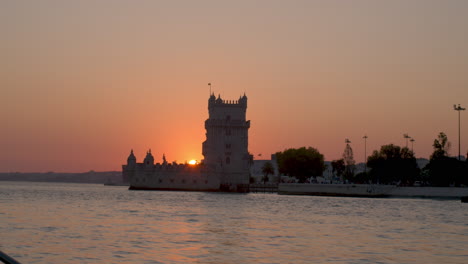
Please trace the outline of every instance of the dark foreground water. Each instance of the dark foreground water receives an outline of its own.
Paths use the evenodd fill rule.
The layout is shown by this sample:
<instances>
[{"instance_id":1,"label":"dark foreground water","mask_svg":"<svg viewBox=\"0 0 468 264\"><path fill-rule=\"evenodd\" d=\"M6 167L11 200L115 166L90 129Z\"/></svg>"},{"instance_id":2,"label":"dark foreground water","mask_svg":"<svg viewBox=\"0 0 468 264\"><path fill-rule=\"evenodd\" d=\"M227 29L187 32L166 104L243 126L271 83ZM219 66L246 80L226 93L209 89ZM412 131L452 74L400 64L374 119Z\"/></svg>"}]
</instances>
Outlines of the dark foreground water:
<instances>
[{"instance_id":1,"label":"dark foreground water","mask_svg":"<svg viewBox=\"0 0 468 264\"><path fill-rule=\"evenodd\" d=\"M345 198L301 196L281 196L274 194L237 194L141 191L129 191L124 187L111 187L98 185L42 183L0 182L0 249L23 263L255 263L468 263L468 205L456 200L389 199Z\"/></svg>"}]
</instances>

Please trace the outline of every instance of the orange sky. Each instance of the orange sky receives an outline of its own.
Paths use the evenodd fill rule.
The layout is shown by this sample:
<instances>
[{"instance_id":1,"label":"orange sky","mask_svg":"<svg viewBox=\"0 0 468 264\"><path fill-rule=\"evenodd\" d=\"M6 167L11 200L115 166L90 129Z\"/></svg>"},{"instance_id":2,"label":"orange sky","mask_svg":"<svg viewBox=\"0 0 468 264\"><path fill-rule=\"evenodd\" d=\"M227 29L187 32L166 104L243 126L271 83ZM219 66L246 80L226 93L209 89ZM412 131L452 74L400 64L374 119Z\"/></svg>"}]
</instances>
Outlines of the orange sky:
<instances>
[{"instance_id":1,"label":"orange sky","mask_svg":"<svg viewBox=\"0 0 468 264\"><path fill-rule=\"evenodd\" d=\"M451 155L458 154L458 115L453 109L454 102L468 107L468 1L442 1L227 1L11 1L0 4L0 90L0 172L119 170L133 147L139 161L150 147L158 163L164 152L169 161L183 162L192 159L201 159L201 143L205 139L204 122L207 117L208 82L213 83L213 90L224 98L235 100L245 91L249 99L247 115L251 122L249 150L256 156L261 153L263 158L289 147L313 146L323 153L327 160L340 158L345 146L344 139L350 138L357 162L364 160L363 134L369 135L367 153L385 144L405 145L403 134L407 133L415 138L414 148L417 156L428 158L432 150L432 142L439 132L444 131L452 143ZM462 113L462 155L468 151L468 114Z\"/></svg>"}]
</instances>

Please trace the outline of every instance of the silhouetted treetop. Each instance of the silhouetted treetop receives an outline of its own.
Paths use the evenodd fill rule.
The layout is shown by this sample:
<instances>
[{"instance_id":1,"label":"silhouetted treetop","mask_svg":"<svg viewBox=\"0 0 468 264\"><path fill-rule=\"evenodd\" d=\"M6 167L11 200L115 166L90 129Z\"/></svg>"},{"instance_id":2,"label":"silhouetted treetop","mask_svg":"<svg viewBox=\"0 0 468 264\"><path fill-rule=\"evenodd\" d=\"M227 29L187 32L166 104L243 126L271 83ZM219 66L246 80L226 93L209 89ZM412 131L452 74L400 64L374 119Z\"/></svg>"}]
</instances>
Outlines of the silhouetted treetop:
<instances>
[{"instance_id":1,"label":"silhouetted treetop","mask_svg":"<svg viewBox=\"0 0 468 264\"><path fill-rule=\"evenodd\" d=\"M448 186L452 185L457 186L464 185L468 185L468 163L460 161L456 158L448 157L448 151L450 147L450 143L445 133L441 132L434 141L433 147L435 148L429 162L424 169L424 181L433 186Z\"/></svg>"},{"instance_id":2,"label":"silhouetted treetop","mask_svg":"<svg viewBox=\"0 0 468 264\"><path fill-rule=\"evenodd\" d=\"M443 157L448 155L448 151L450 150L451 144L452 143L448 142L448 139L445 133L444 132L440 132L436 139L434 141L433 146L434 150L430 158L432 159L437 158Z\"/></svg>"},{"instance_id":3,"label":"silhouetted treetop","mask_svg":"<svg viewBox=\"0 0 468 264\"><path fill-rule=\"evenodd\" d=\"M324 157L317 149L310 147L302 147L298 149L288 149L282 152L277 152L276 154L279 172L286 175L295 177L299 179L299 182L304 182L308 178L312 176L321 176L324 170L325 170Z\"/></svg>"},{"instance_id":4,"label":"silhouetted treetop","mask_svg":"<svg viewBox=\"0 0 468 264\"><path fill-rule=\"evenodd\" d=\"M368 159L368 167L371 167L370 175L373 181L383 183L385 184L398 182L406 184L412 184L419 175L419 171L413 152L406 147L402 148L392 144L381 146L380 151L374 151L372 155Z\"/></svg>"}]
</instances>

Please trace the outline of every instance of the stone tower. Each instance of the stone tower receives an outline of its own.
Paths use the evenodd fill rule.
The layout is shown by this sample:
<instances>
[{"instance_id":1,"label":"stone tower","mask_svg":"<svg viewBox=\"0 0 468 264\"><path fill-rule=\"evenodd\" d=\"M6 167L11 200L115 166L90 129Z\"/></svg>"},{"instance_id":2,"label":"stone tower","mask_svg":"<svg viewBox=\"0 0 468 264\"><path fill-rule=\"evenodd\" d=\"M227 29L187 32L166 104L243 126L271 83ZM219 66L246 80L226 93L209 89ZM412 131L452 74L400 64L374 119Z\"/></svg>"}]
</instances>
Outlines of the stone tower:
<instances>
[{"instance_id":1,"label":"stone tower","mask_svg":"<svg viewBox=\"0 0 468 264\"><path fill-rule=\"evenodd\" d=\"M209 118L205 121L206 139L203 143L202 148L202 153L204 157L204 163L209 168L213 170L220 175L221 184L232 186L249 183L249 177L250 155L248 151L248 130L250 127L250 121L246 121L247 98L245 94L235 101L222 100L219 95L217 99L212 93L208 101Z\"/></svg>"}]
</instances>

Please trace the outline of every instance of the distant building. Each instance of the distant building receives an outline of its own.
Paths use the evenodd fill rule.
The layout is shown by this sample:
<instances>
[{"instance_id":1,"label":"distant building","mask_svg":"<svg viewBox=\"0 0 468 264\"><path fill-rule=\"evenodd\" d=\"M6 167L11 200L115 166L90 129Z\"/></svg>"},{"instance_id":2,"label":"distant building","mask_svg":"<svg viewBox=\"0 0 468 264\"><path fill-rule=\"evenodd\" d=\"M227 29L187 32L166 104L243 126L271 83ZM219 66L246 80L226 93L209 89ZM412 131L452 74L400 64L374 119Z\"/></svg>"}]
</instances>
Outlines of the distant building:
<instances>
[{"instance_id":1,"label":"distant building","mask_svg":"<svg viewBox=\"0 0 468 264\"><path fill-rule=\"evenodd\" d=\"M127 160L127 164L122 166L124 179L128 179L131 189L179 190L210 191L224 190L229 191L246 191L249 183L249 168L253 159L248 150L248 131L251 122L246 120L247 98L245 94L236 101L222 100L220 96L216 97L212 93L208 101L209 118L205 121L206 139L202 145L202 153L204 157L201 163L196 165L168 163L163 155L162 163L155 163L150 149L147 153L143 162L138 164L132 150Z\"/></svg>"}]
</instances>

